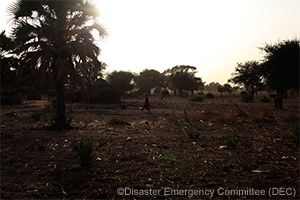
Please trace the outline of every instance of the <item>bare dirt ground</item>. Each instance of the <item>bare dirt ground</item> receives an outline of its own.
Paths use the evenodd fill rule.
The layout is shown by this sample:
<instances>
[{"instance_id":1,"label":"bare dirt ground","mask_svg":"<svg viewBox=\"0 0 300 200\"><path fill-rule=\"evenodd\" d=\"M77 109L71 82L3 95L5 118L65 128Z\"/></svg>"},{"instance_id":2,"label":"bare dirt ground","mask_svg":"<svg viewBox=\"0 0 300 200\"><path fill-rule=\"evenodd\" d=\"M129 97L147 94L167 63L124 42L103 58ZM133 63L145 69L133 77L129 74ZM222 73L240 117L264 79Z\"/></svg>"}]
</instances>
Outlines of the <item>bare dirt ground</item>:
<instances>
[{"instance_id":1,"label":"bare dirt ground","mask_svg":"<svg viewBox=\"0 0 300 200\"><path fill-rule=\"evenodd\" d=\"M52 131L44 127L49 123L45 118L48 113L42 115L40 121L35 121L32 117L32 113L42 113L47 101L26 102L23 106L1 106L1 199L37 198L56 199L150 199L159 198L186 199L190 198L203 199L270 199L269 192L270 188L292 188L292 195L290 190L284 190L286 195L278 195L271 198L299 199L299 147L293 137L293 130L299 121L299 99L286 99L284 103L285 110L275 110L272 103L240 103L238 97L233 97L206 99L202 102L192 102L187 99L172 97L162 99L150 95L152 109L150 113L146 111L141 112L138 108L144 103L142 98L125 99L129 106L123 111L119 105L84 105L80 108L74 110L72 125L75 129L66 131ZM93 140L95 146L102 141L107 141L106 145L94 152L94 163L90 169L81 170L78 156L72 149L72 144L79 142L81 138ZM174 195L166 193L166 189L181 190L214 190L213 195L205 194L191 195L179 193ZM140 195L136 194L122 195L117 194L119 188L131 188L126 191L162 190L159 194ZM262 196L248 193L240 195L228 194L224 191L254 189L266 192ZM130 123L128 125L120 125L108 122L112 119ZM188 132L199 136L192 139ZM235 146L227 143L235 139ZM80 104L74 104L75 109Z\"/></svg>"}]
</instances>

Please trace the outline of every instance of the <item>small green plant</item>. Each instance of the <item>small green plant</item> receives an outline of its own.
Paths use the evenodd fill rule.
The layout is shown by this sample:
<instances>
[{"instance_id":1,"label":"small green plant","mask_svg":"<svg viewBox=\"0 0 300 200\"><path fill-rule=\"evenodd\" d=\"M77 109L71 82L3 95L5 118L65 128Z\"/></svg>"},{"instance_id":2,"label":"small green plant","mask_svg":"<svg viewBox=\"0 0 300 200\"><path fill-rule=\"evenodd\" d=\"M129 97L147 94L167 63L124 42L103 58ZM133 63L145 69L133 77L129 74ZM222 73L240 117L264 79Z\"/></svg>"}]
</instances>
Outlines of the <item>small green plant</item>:
<instances>
[{"instance_id":1,"label":"small green plant","mask_svg":"<svg viewBox=\"0 0 300 200\"><path fill-rule=\"evenodd\" d=\"M207 93L206 96L208 98L214 98L214 94L210 93Z\"/></svg>"},{"instance_id":2,"label":"small green plant","mask_svg":"<svg viewBox=\"0 0 300 200\"><path fill-rule=\"evenodd\" d=\"M232 148L236 148L237 144L237 136L235 133L235 135L227 140L227 145Z\"/></svg>"},{"instance_id":3,"label":"small green plant","mask_svg":"<svg viewBox=\"0 0 300 200\"><path fill-rule=\"evenodd\" d=\"M31 118L35 121L40 121L41 118L41 114L39 113L32 113Z\"/></svg>"},{"instance_id":4,"label":"small green plant","mask_svg":"<svg viewBox=\"0 0 300 200\"><path fill-rule=\"evenodd\" d=\"M87 169L92 166L94 160L94 156L93 152L96 150L93 144L90 139L88 139L85 141L82 139L81 139L79 144L74 144L72 145L73 151L77 153L79 157L81 169ZM104 145L108 143L105 141L100 141L97 143L98 147L97 150L104 146Z\"/></svg>"},{"instance_id":5,"label":"small green plant","mask_svg":"<svg viewBox=\"0 0 300 200\"><path fill-rule=\"evenodd\" d=\"M93 164L94 154L93 156L94 147L91 141L90 140L84 141L83 142L82 138L79 144L73 144L73 151L77 153L78 155L79 156L81 169L89 168Z\"/></svg>"},{"instance_id":6,"label":"small green plant","mask_svg":"<svg viewBox=\"0 0 300 200\"><path fill-rule=\"evenodd\" d=\"M171 153L169 154L164 158L167 160L174 160L176 156L175 154Z\"/></svg>"},{"instance_id":7,"label":"small green plant","mask_svg":"<svg viewBox=\"0 0 300 200\"><path fill-rule=\"evenodd\" d=\"M271 99L265 96L263 96L262 98L261 96L260 102L265 103L270 103L271 101Z\"/></svg>"},{"instance_id":8,"label":"small green plant","mask_svg":"<svg viewBox=\"0 0 300 200\"><path fill-rule=\"evenodd\" d=\"M190 101L197 102L201 102L205 99L204 98L200 96L196 96L196 97L190 99Z\"/></svg>"},{"instance_id":9,"label":"small green plant","mask_svg":"<svg viewBox=\"0 0 300 200\"><path fill-rule=\"evenodd\" d=\"M200 137L200 133L199 132L195 132L192 128L191 130L187 130L187 132L190 138L193 139L198 139Z\"/></svg>"}]
</instances>

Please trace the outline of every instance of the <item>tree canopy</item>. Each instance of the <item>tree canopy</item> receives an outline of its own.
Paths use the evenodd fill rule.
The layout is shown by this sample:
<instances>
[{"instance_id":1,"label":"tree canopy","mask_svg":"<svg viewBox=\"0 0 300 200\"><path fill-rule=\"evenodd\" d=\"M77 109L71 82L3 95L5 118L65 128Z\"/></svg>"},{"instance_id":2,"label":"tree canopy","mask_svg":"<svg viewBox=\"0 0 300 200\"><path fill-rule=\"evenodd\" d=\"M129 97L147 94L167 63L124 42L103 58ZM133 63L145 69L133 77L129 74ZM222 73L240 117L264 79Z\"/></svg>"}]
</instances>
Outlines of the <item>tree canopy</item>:
<instances>
[{"instance_id":1,"label":"tree canopy","mask_svg":"<svg viewBox=\"0 0 300 200\"><path fill-rule=\"evenodd\" d=\"M282 91L290 89L299 89L299 72L300 42L299 40L286 40L273 44L265 44L265 46L260 48L265 54L265 59L262 65L263 76L268 86L278 91L280 90Z\"/></svg>"},{"instance_id":2,"label":"tree canopy","mask_svg":"<svg viewBox=\"0 0 300 200\"><path fill-rule=\"evenodd\" d=\"M255 92L255 88L259 86L261 83L262 78L261 77L261 66L259 62L257 61L247 61L244 63L237 63L237 68L236 66L235 71L232 75L232 78L228 81L239 85L243 85L247 90L251 90L252 99L253 97Z\"/></svg>"},{"instance_id":3,"label":"tree canopy","mask_svg":"<svg viewBox=\"0 0 300 200\"><path fill-rule=\"evenodd\" d=\"M159 72L155 70L151 69L152 70L146 69L145 69L135 78L135 82L140 91L145 93L150 94L151 89L159 86L163 86L163 85L165 81L165 76Z\"/></svg>"},{"instance_id":4,"label":"tree canopy","mask_svg":"<svg viewBox=\"0 0 300 200\"><path fill-rule=\"evenodd\" d=\"M286 40L273 44L265 44L265 46L260 48L265 54L264 59L262 66L262 74L267 86L277 91L277 96L275 99L275 106L279 108L283 108L283 97L287 90L292 89L299 90L299 69L300 63L299 65L300 51L300 41L296 39L291 40Z\"/></svg>"},{"instance_id":5,"label":"tree canopy","mask_svg":"<svg viewBox=\"0 0 300 200\"><path fill-rule=\"evenodd\" d=\"M185 65L177 65L179 66L174 66L173 68L165 70L164 72L168 77L170 87L172 90L173 88L175 95L178 90L180 97L186 97L189 91L193 94L194 92L195 91L199 89L204 87L204 85L201 78L194 76L197 72L197 68L193 66Z\"/></svg>"},{"instance_id":6,"label":"tree canopy","mask_svg":"<svg viewBox=\"0 0 300 200\"><path fill-rule=\"evenodd\" d=\"M100 52L99 47L95 44L95 40L92 34L92 30L97 30L100 36L104 35L105 31L97 22L97 18L99 14L95 6L91 5L89 1L81 0L73 0L51 1L41 0L33 1L19 0L9 6L9 10L14 16L13 37L17 44L15 51L22 60L35 67L38 71L36 78L39 78L47 72L51 73L56 83L56 87L57 109L55 123L56 127L62 128L66 128L70 127L66 119L65 92L65 84L68 77L74 81L83 82L89 84L89 80L83 78L89 76L91 70L102 65L97 58Z\"/></svg>"},{"instance_id":7,"label":"tree canopy","mask_svg":"<svg viewBox=\"0 0 300 200\"><path fill-rule=\"evenodd\" d=\"M129 91L133 89L134 89L134 85L133 81L135 77L135 76L133 73L125 71L112 71L114 72L109 73L107 77L107 81L115 87L125 92Z\"/></svg>"}]
</instances>

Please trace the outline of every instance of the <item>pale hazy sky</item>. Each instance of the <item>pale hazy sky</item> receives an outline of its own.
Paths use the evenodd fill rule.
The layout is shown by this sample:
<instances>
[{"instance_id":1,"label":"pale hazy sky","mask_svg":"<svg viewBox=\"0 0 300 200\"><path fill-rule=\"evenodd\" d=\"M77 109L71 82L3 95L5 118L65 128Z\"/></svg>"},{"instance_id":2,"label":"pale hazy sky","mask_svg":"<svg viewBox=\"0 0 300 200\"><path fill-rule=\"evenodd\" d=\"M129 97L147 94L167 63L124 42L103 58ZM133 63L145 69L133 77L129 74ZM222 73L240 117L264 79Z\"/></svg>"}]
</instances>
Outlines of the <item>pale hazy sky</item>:
<instances>
[{"instance_id":1,"label":"pale hazy sky","mask_svg":"<svg viewBox=\"0 0 300 200\"><path fill-rule=\"evenodd\" d=\"M94 0L100 11L99 21L107 30L108 36L99 43L102 52L99 59L108 64L107 71L120 70L127 70L138 72L146 68L155 69L161 72L176 65L191 65L197 67L199 76L208 83L214 81L226 83L238 62L244 62L248 60L262 60L262 55L258 48L267 43L273 43L285 39L300 38L300 0ZM0 22L1 29L7 29L6 7L13 0L0 0L0 7L1 18Z\"/></svg>"}]
</instances>

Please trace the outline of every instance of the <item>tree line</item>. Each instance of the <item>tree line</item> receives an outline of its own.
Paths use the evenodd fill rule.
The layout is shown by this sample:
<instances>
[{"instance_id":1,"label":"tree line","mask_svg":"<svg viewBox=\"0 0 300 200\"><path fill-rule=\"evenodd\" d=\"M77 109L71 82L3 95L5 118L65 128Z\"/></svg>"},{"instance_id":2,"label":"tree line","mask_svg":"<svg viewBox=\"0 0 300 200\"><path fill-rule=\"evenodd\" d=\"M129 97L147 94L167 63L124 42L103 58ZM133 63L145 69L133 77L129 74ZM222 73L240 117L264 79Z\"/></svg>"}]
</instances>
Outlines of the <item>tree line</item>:
<instances>
[{"instance_id":1,"label":"tree line","mask_svg":"<svg viewBox=\"0 0 300 200\"><path fill-rule=\"evenodd\" d=\"M7 37L3 31L0 35L1 47L1 89L13 88L22 85L30 85L34 95L53 84L56 100L56 114L53 126L67 130L70 126L66 119L66 87L79 88L88 95L93 95L93 86L96 80L102 77L106 64L98 60L100 53L100 48L96 45L93 33L97 32L100 37L104 37L107 32L98 24L97 19L99 13L94 5L85 0L59 1L53 1L39 0L35 1L19 0L9 5L8 12L13 15L13 24L11 37ZM266 45L260 49L265 55L263 61L248 61L244 63L239 63L229 82L245 86L253 96L255 91L261 84L277 91L276 103L278 107L282 107L282 99L285 92L290 89L299 90L299 40L295 39ZM152 69L145 69L137 75L130 72L114 71L107 76L107 80L116 87L126 92L131 90L136 86L141 93L150 93L151 88L167 88L182 97L186 97L198 90L203 90L204 84L201 78L196 76L197 72L196 67L187 65L178 65L161 73ZM228 84L217 88L219 92L230 92L232 87Z\"/></svg>"},{"instance_id":2,"label":"tree line","mask_svg":"<svg viewBox=\"0 0 300 200\"><path fill-rule=\"evenodd\" d=\"M254 96L255 92L261 89L275 90L277 94L274 98L275 107L279 108L283 108L283 100L286 95L288 90L299 91L299 70L300 66L299 62L300 56L300 41L297 39L290 40L285 40L272 44L266 44L258 49L264 54L264 59L261 61L247 61L243 63L238 63L232 76L228 81L232 83L244 86L248 91L251 91L252 100L254 100Z\"/></svg>"},{"instance_id":3,"label":"tree line","mask_svg":"<svg viewBox=\"0 0 300 200\"><path fill-rule=\"evenodd\" d=\"M107 75L107 81L115 87L125 92L130 91L137 87L136 93L144 93L151 94L151 89L155 88L155 91L159 92L172 90L176 96L177 93L181 97L187 97L188 93L193 95L195 91L203 90L204 84L201 78L196 76L197 71L196 67L187 65L178 65L161 73L156 70L152 69L146 69L137 74L131 72L123 71L113 71ZM162 87L162 91L160 90Z\"/></svg>"}]
</instances>

